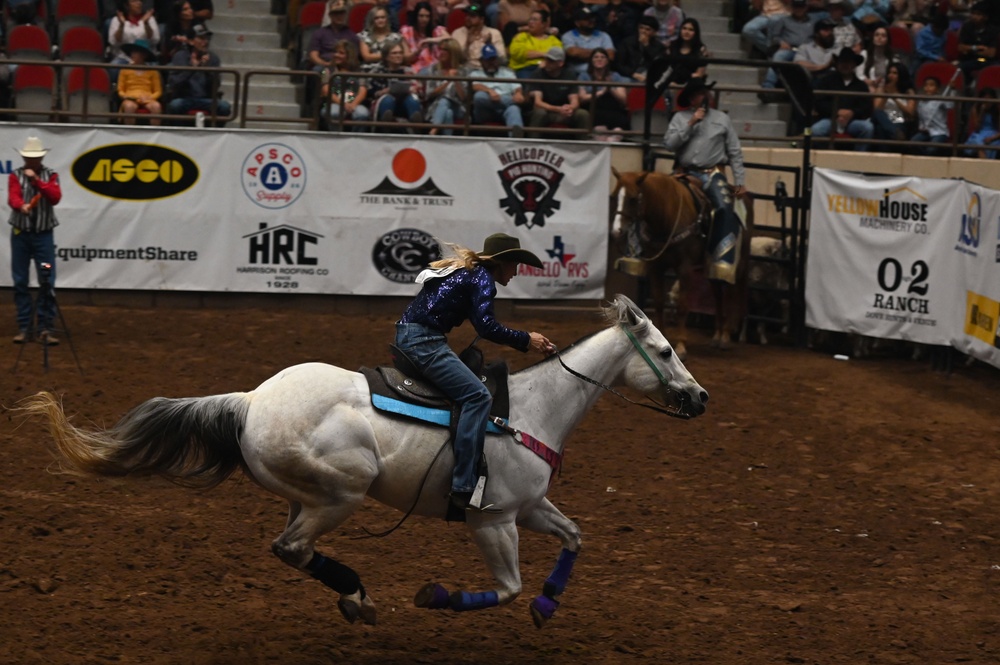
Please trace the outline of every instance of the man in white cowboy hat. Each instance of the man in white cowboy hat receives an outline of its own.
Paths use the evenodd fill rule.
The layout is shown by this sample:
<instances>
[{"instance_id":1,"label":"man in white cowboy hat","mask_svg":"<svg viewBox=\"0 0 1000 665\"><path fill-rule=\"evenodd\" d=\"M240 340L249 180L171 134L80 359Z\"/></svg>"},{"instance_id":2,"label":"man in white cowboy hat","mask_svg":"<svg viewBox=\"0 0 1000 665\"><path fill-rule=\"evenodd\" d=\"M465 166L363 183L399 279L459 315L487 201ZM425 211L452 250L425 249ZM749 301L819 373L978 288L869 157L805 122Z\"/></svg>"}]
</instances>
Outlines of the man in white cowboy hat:
<instances>
[{"instance_id":1,"label":"man in white cowboy hat","mask_svg":"<svg viewBox=\"0 0 1000 665\"><path fill-rule=\"evenodd\" d=\"M22 149L18 151L24 160L24 165L10 174L8 181L8 202L12 211L9 220L11 227L11 262L17 323L19 331L13 341L18 344L28 341L32 332L33 303L29 290L30 266L34 259L40 285L46 277L51 288L55 286L55 249L53 230L58 224L53 208L61 199L62 194L57 173L41 164L47 150L38 137L28 136ZM37 325L41 341L50 345L59 344L51 331L55 316L55 302L43 294L38 298Z\"/></svg>"},{"instance_id":2,"label":"man in white cowboy hat","mask_svg":"<svg viewBox=\"0 0 1000 665\"><path fill-rule=\"evenodd\" d=\"M713 208L713 222L708 240L710 255L708 278L735 284L741 235L745 230L734 210L734 198L742 197L746 193L744 160L740 142L728 115L709 106L708 95L715 83L706 83L704 77L693 77L677 97L678 110L672 118L664 138L664 145L676 154L675 165L677 169L698 178ZM735 185L731 193L724 170L727 163L731 168Z\"/></svg>"},{"instance_id":3,"label":"man in white cowboy hat","mask_svg":"<svg viewBox=\"0 0 1000 665\"><path fill-rule=\"evenodd\" d=\"M434 262L417 276L416 282L423 287L396 324L395 346L413 362L423 375L458 405L459 413L453 446L455 459L451 488L451 502L459 509L486 510L472 501L477 483L477 464L482 454L492 397L477 375L463 363L447 343L446 334L468 319L480 337L523 351L533 350L549 355L555 351L554 345L540 333L509 329L495 319L493 302L497 294L496 283L506 286L516 273L520 262L540 269L544 265L535 254L520 247L519 240L501 232L486 238L482 252L452 245L454 256Z\"/></svg>"}]
</instances>

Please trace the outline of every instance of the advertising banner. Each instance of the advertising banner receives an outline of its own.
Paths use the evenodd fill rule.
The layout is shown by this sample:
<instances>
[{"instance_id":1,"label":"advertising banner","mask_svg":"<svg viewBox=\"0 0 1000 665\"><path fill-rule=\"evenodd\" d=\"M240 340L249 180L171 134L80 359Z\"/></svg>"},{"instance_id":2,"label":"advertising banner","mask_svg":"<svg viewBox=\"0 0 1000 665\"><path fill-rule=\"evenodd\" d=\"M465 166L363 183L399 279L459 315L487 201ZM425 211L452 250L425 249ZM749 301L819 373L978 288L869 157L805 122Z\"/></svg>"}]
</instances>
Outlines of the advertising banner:
<instances>
[{"instance_id":1,"label":"advertising banner","mask_svg":"<svg viewBox=\"0 0 1000 665\"><path fill-rule=\"evenodd\" d=\"M1000 238L997 234L997 223L1000 218L1000 194L963 181L896 176L866 176L818 168L814 172L808 258L806 268L806 325L815 328L937 345L949 345L999 366L994 305L1000 298Z\"/></svg>"},{"instance_id":2,"label":"advertising banner","mask_svg":"<svg viewBox=\"0 0 1000 665\"><path fill-rule=\"evenodd\" d=\"M606 269L610 153L607 147L410 137L342 137L313 133L222 132L209 130L101 129L3 127L0 142L18 148L30 132L51 149L43 163L58 172L64 197L55 210L61 225L56 230L58 287L200 291L280 292L373 295L413 295L416 273L447 250L445 242L480 249L485 236L498 232L510 233L545 262L542 270L521 265L519 276L498 294L510 298L603 298ZM21 165L21 157L13 150L0 160L5 201L8 174ZM9 263L9 244L0 244L0 262ZM11 285L9 272L0 273L0 285Z\"/></svg>"}]
</instances>

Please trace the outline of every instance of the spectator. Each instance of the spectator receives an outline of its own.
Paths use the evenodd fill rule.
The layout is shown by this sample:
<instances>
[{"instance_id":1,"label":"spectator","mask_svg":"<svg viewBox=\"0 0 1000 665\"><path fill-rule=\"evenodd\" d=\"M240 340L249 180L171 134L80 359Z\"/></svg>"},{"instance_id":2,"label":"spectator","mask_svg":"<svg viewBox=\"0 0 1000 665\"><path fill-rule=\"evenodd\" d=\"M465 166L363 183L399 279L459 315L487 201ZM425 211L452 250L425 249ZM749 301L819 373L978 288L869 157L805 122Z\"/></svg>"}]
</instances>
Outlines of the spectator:
<instances>
[{"instance_id":1,"label":"spectator","mask_svg":"<svg viewBox=\"0 0 1000 665\"><path fill-rule=\"evenodd\" d=\"M485 25L485 10L481 4L473 3L465 8L465 25L455 30L452 36L460 45L464 53L468 65L473 68L479 68L482 48L487 44L492 45L500 58L504 59L507 55L503 37L499 30Z\"/></svg>"},{"instance_id":2,"label":"spectator","mask_svg":"<svg viewBox=\"0 0 1000 665\"><path fill-rule=\"evenodd\" d=\"M509 45L518 33L527 29L532 13L540 9L545 9L535 0L499 0L499 21L496 27L500 30L504 38L505 43Z\"/></svg>"},{"instance_id":3,"label":"spectator","mask_svg":"<svg viewBox=\"0 0 1000 665\"><path fill-rule=\"evenodd\" d=\"M917 105L918 131L910 140L920 143L947 143L950 139L950 134L948 122L948 110L953 107L953 102L941 98L931 100L918 100ZM936 77L930 76L924 79L922 94L929 96L935 96L939 94L941 83ZM944 155L944 151L940 147L927 146L917 148L915 152L928 156ZM951 91L950 84L943 92L942 96L947 96Z\"/></svg>"},{"instance_id":4,"label":"spectator","mask_svg":"<svg viewBox=\"0 0 1000 665\"><path fill-rule=\"evenodd\" d=\"M579 89L580 104L593 113L594 139L601 141L619 142L623 137L620 131L631 129L630 117L627 106L627 89L623 86L591 86L581 85ZM586 71L578 77L580 81L594 81L623 83L626 79L616 72L612 70L610 56L603 48L597 47L591 53L590 60Z\"/></svg>"},{"instance_id":5,"label":"spectator","mask_svg":"<svg viewBox=\"0 0 1000 665\"><path fill-rule=\"evenodd\" d=\"M684 19L684 13L679 6L678 0L653 0L652 6L645 10L644 15L656 18L659 23L659 28L657 32L657 38L664 46L668 46L677 37L681 21Z\"/></svg>"},{"instance_id":6,"label":"spectator","mask_svg":"<svg viewBox=\"0 0 1000 665\"><path fill-rule=\"evenodd\" d=\"M328 129L333 129L334 124L342 119L362 122L370 119L371 115L366 103L368 96L368 81L360 75L360 65L356 45L352 41L344 39L334 45L332 56L332 64L324 70L322 78L323 82L321 92L325 106L323 113ZM354 126L353 131L361 131L362 127Z\"/></svg>"},{"instance_id":7,"label":"spectator","mask_svg":"<svg viewBox=\"0 0 1000 665\"><path fill-rule=\"evenodd\" d=\"M422 1L417 3L410 13L408 23L400 28L400 34L408 46L410 53L409 65L418 71L433 64L436 60L436 52L437 44L448 37L448 32L442 25L433 23L433 8L429 2Z\"/></svg>"},{"instance_id":8,"label":"spectator","mask_svg":"<svg viewBox=\"0 0 1000 665\"><path fill-rule=\"evenodd\" d=\"M865 82L870 91L874 92L884 79L888 65L894 62L900 62L900 59L891 46L891 38L887 27L880 26L875 28L869 41L865 45L865 49L860 53L863 60L856 73L858 77Z\"/></svg>"},{"instance_id":9,"label":"spectator","mask_svg":"<svg viewBox=\"0 0 1000 665\"><path fill-rule=\"evenodd\" d=\"M905 28L910 31L914 39L924 27L931 21L931 17L937 3L932 0L892 0L892 11L893 25Z\"/></svg>"},{"instance_id":10,"label":"spectator","mask_svg":"<svg viewBox=\"0 0 1000 665\"><path fill-rule=\"evenodd\" d=\"M429 104L427 114L434 126L429 133L435 135L439 133L438 125L449 125L465 119L465 101L467 93L466 85L460 82L435 79L426 81L426 100ZM459 76L465 63L463 50L456 40L449 38L442 42L438 50L438 60L429 68L419 72L421 75L449 77ZM453 130L449 128L440 131L445 135L453 135Z\"/></svg>"},{"instance_id":11,"label":"spectator","mask_svg":"<svg viewBox=\"0 0 1000 665\"><path fill-rule=\"evenodd\" d=\"M996 89L991 88L985 88L977 95L981 101L975 103L971 109L968 122L969 130L969 135L966 143L983 146L996 144L1000 139L1000 105L997 101L998 97ZM967 149L963 152L968 156L983 159L996 159L998 150L972 149Z\"/></svg>"},{"instance_id":12,"label":"spectator","mask_svg":"<svg viewBox=\"0 0 1000 665\"><path fill-rule=\"evenodd\" d=\"M987 65L996 64L996 48L998 40L998 26L988 23L988 4L984 2L978 2L971 7L968 20L963 23L958 36L959 66L965 75L965 80L970 83L977 72Z\"/></svg>"},{"instance_id":13,"label":"spectator","mask_svg":"<svg viewBox=\"0 0 1000 665\"><path fill-rule=\"evenodd\" d=\"M329 24L318 29L313 33L307 48L307 56L309 68L320 73L332 64L332 55L334 46L342 40L350 41L359 47L359 37L348 27L348 8L346 0L333 0L328 11L328 15L331 20Z\"/></svg>"},{"instance_id":14,"label":"spectator","mask_svg":"<svg viewBox=\"0 0 1000 665\"><path fill-rule=\"evenodd\" d=\"M674 65L674 71L671 81L671 86L682 88L693 77L705 77L707 72L707 65L702 59L710 57L710 53L701 40L700 25L695 18L686 18L681 24L678 38L674 40L668 48L669 54L680 59Z\"/></svg>"},{"instance_id":15,"label":"spectator","mask_svg":"<svg viewBox=\"0 0 1000 665\"><path fill-rule=\"evenodd\" d=\"M812 37L814 30L813 23L808 14L808 8L806 0L791 0L791 14L781 17L770 25L769 44L771 49L775 49L771 59L776 62L793 62L795 55L795 49L803 44ZM776 69L769 69L761 85L767 89L777 88L779 83L779 77ZM767 97L763 96L761 101L766 101Z\"/></svg>"},{"instance_id":16,"label":"spectator","mask_svg":"<svg viewBox=\"0 0 1000 665\"><path fill-rule=\"evenodd\" d=\"M854 24L847 16L850 5L848 0L828 0L827 7L829 15L828 20L832 21L833 25L834 46L838 51L846 46L858 52L862 49L862 41L860 33Z\"/></svg>"},{"instance_id":17,"label":"spectator","mask_svg":"<svg viewBox=\"0 0 1000 665\"><path fill-rule=\"evenodd\" d=\"M510 47L510 60L509 65L519 78L532 78L536 73L542 61L552 48L558 47L562 51L562 43L556 36L549 34L549 13L544 10L532 11L528 24L528 30L517 34L511 42Z\"/></svg>"},{"instance_id":18,"label":"spectator","mask_svg":"<svg viewBox=\"0 0 1000 665\"><path fill-rule=\"evenodd\" d=\"M405 65L405 52L402 44L389 42L383 46L382 60L373 71L374 74L393 74L393 77L376 77L371 79L369 90L372 98L372 109L374 117L381 122L394 122L398 118L417 124L422 123L424 119L421 105L417 94L420 88L419 84L409 77L413 74L412 69ZM384 132L389 130L385 128L379 129Z\"/></svg>"},{"instance_id":19,"label":"spectator","mask_svg":"<svg viewBox=\"0 0 1000 665\"><path fill-rule=\"evenodd\" d=\"M655 37L659 25L657 20L651 16L642 16L639 20L636 34L628 38L621 43L616 62L617 70L624 76L638 82L644 82L650 65L657 59L666 53L666 49Z\"/></svg>"},{"instance_id":20,"label":"spectator","mask_svg":"<svg viewBox=\"0 0 1000 665\"><path fill-rule=\"evenodd\" d=\"M366 15L365 30L358 35L360 46L359 51L362 71L374 71L381 61L384 47L390 44L400 44L403 49L405 63L411 59L410 47L399 33L392 31L389 12L385 7L376 6Z\"/></svg>"},{"instance_id":21,"label":"spectator","mask_svg":"<svg viewBox=\"0 0 1000 665\"><path fill-rule=\"evenodd\" d=\"M189 0L182 0L171 5L171 14L170 19L166 24L163 32L160 53L160 60L162 64L169 64L177 51L187 47L187 34L195 24L200 24L204 21L196 17L193 6Z\"/></svg>"},{"instance_id":22,"label":"spectator","mask_svg":"<svg viewBox=\"0 0 1000 665\"><path fill-rule=\"evenodd\" d=\"M875 129L875 137L880 139L895 140L907 140L909 133L908 128L916 118L916 102L913 98L914 92L908 70L900 63L893 63L888 66L884 81L878 87L879 96L874 98L873 103L872 121Z\"/></svg>"},{"instance_id":23,"label":"spectator","mask_svg":"<svg viewBox=\"0 0 1000 665\"><path fill-rule=\"evenodd\" d=\"M635 35L637 30L638 21L642 14L641 10L634 4L625 0L611 0L605 4L596 6L598 29L608 33L616 47L619 47L624 40Z\"/></svg>"},{"instance_id":24,"label":"spectator","mask_svg":"<svg viewBox=\"0 0 1000 665\"><path fill-rule=\"evenodd\" d=\"M162 95L162 83L159 71L145 67L147 63L156 57L146 39L139 39L132 43L123 45L124 52L130 56L132 64L140 69L121 69L117 84L117 93L122 102L119 110L125 124L135 124L135 114L144 111L152 115L149 119L151 125L159 125L161 121L159 116L162 110L160 99Z\"/></svg>"},{"instance_id":25,"label":"spectator","mask_svg":"<svg viewBox=\"0 0 1000 665\"><path fill-rule=\"evenodd\" d=\"M826 137L834 133L841 136L849 136L856 139L870 139L874 133L874 126L870 120L872 109L872 101L869 97L843 96L831 95L816 95L815 108L819 118L812 126L812 136L817 137ZM867 85L856 76L855 69L861 62L861 56L849 48L844 48L835 57L834 70L824 75L817 81L816 90L832 93L845 92L869 93ZM855 145L855 150L868 150L867 144L859 143Z\"/></svg>"},{"instance_id":26,"label":"spectator","mask_svg":"<svg viewBox=\"0 0 1000 665\"><path fill-rule=\"evenodd\" d=\"M759 13L744 24L741 32L744 38L751 43L752 50L764 57L769 56L772 47L769 36L772 25L779 19L790 14L790 0L753 0L752 5Z\"/></svg>"},{"instance_id":27,"label":"spectator","mask_svg":"<svg viewBox=\"0 0 1000 665\"><path fill-rule=\"evenodd\" d=\"M506 126L511 129L511 136L519 138L523 135L523 120L520 106L525 100L521 85L511 69L501 65L497 49L490 43L482 48L480 59L482 68L468 72L470 77L479 78L488 78L492 80L473 83L473 123L480 124L495 122L501 118Z\"/></svg>"},{"instance_id":28,"label":"spectator","mask_svg":"<svg viewBox=\"0 0 1000 665\"><path fill-rule=\"evenodd\" d=\"M167 107L167 113L173 115L183 115L193 111L211 112L214 108L216 116L227 117L231 114L231 105L218 97L218 74L188 70L172 70L168 77L168 87L172 98ZM212 33L205 25L196 25L188 35L188 47L175 54L171 64L178 67L221 67L221 62L218 56L209 50L209 44Z\"/></svg>"},{"instance_id":29,"label":"spectator","mask_svg":"<svg viewBox=\"0 0 1000 665\"><path fill-rule=\"evenodd\" d=\"M12 227L11 240L11 265L18 332L12 341L17 344L29 342L33 324L37 323L41 341L52 346L59 343L52 330L56 312L54 300L43 293L38 296L36 313L29 290L30 266L34 260L40 284L43 280L44 263L49 266L48 283L54 290L56 279L56 259L53 232L58 223L53 207L60 202L62 194L58 174L41 163L48 151L38 137L28 136L22 149L18 151L24 160L24 165L11 172L8 178L8 203L12 211L8 221Z\"/></svg>"},{"instance_id":30,"label":"spectator","mask_svg":"<svg viewBox=\"0 0 1000 665\"><path fill-rule=\"evenodd\" d=\"M38 21L39 7L40 0L7 0L6 4L10 22L12 27L20 25L37 25ZM9 30L5 24L3 27L5 33Z\"/></svg>"},{"instance_id":31,"label":"spectator","mask_svg":"<svg viewBox=\"0 0 1000 665\"><path fill-rule=\"evenodd\" d=\"M144 39L150 44L160 44L160 38L159 27L155 19L153 10L143 11L143 0L126 0L125 11L118 11L109 23L108 43L112 50L111 64L121 65L130 63L131 59L122 49L122 45L133 43L138 39ZM112 85L116 84L119 72L118 68L110 68L109 75Z\"/></svg>"},{"instance_id":32,"label":"spectator","mask_svg":"<svg viewBox=\"0 0 1000 665\"><path fill-rule=\"evenodd\" d=\"M892 8L890 0L860 0L851 17L857 23L864 25L875 26L879 25L888 26Z\"/></svg>"},{"instance_id":33,"label":"spectator","mask_svg":"<svg viewBox=\"0 0 1000 665\"><path fill-rule=\"evenodd\" d=\"M808 72L813 79L817 79L827 72L833 66L834 56L844 48L852 48L848 46L836 48L835 25L833 19L827 18L816 22L813 38L798 48L794 60Z\"/></svg>"},{"instance_id":34,"label":"spectator","mask_svg":"<svg viewBox=\"0 0 1000 665\"><path fill-rule=\"evenodd\" d=\"M615 46L608 34L596 29L596 13L585 5L576 10L575 21L576 28L563 34L561 38L567 57L567 66L574 70L578 76L586 71L590 65L590 55L597 48L602 48L611 62L615 58Z\"/></svg>"},{"instance_id":35,"label":"spectator","mask_svg":"<svg viewBox=\"0 0 1000 665\"><path fill-rule=\"evenodd\" d=\"M924 62L947 62L944 51L949 21L947 14L943 13L937 13L928 25L922 28L915 38L912 67L915 73Z\"/></svg>"},{"instance_id":36,"label":"spectator","mask_svg":"<svg viewBox=\"0 0 1000 665\"><path fill-rule=\"evenodd\" d=\"M530 94L534 103L529 122L530 126L536 128L548 127L557 124L567 124L578 129L585 129L590 123L589 113L585 110L581 109L576 74L565 66L565 53L561 46L553 46L545 53L542 66L535 76L547 82L531 90ZM535 136L541 135L536 132Z\"/></svg>"},{"instance_id":37,"label":"spectator","mask_svg":"<svg viewBox=\"0 0 1000 665\"><path fill-rule=\"evenodd\" d=\"M680 110L673 115L663 140L665 147L675 153L675 168L699 180L713 210L713 221L707 240L708 269L705 274L709 280L735 283L742 225L734 211L733 202L745 194L745 169L742 147L729 117L726 113L710 108L709 97L714 83L707 83L704 78L693 77L678 96L677 104ZM731 167L735 187L731 189L726 181L725 164Z\"/></svg>"}]
</instances>

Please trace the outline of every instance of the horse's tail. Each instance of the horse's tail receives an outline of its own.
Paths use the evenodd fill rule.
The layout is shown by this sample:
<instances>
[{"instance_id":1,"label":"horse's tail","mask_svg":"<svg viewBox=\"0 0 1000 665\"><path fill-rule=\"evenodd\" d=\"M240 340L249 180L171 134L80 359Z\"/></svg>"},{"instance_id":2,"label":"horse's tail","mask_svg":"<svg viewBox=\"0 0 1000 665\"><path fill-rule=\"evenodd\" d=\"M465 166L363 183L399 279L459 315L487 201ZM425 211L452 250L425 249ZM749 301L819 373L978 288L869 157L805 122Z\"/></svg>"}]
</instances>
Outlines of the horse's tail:
<instances>
[{"instance_id":1,"label":"horse's tail","mask_svg":"<svg viewBox=\"0 0 1000 665\"><path fill-rule=\"evenodd\" d=\"M48 420L49 429L57 445L62 470L73 473L114 476L162 476L180 485L202 488L215 487L239 468L248 471L239 445L249 408L248 394L235 393L195 398L170 399L159 397L148 400L131 410L113 428L106 430L88 430L75 427L66 416L59 400L49 392L41 392L21 402L19 410L29 415L40 415Z\"/></svg>"}]
</instances>

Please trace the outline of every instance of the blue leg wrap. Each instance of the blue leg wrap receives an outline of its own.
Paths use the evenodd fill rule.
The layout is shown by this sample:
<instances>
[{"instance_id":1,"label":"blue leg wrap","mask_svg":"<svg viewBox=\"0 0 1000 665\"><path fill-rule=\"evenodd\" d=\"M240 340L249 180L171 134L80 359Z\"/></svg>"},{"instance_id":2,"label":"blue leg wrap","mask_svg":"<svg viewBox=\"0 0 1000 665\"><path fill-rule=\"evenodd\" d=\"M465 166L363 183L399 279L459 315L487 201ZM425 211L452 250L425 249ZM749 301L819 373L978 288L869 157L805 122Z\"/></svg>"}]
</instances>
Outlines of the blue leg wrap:
<instances>
[{"instance_id":1,"label":"blue leg wrap","mask_svg":"<svg viewBox=\"0 0 1000 665\"><path fill-rule=\"evenodd\" d=\"M462 611L479 610L497 606L499 603L497 591L475 592L456 592L452 593L449 599L449 605L452 610L457 611Z\"/></svg>"},{"instance_id":2,"label":"blue leg wrap","mask_svg":"<svg viewBox=\"0 0 1000 665\"><path fill-rule=\"evenodd\" d=\"M564 548L561 552L555 567L546 580L543 589L543 595L553 598L563 592L567 584L578 553Z\"/></svg>"},{"instance_id":3,"label":"blue leg wrap","mask_svg":"<svg viewBox=\"0 0 1000 665\"><path fill-rule=\"evenodd\" d=\"M362 599L366 595L357 573L347 566L336 561L323 556L316 552L306 568L313 577L338 593L350 595L360 590Z\"/></svg>"}]
</instances>

